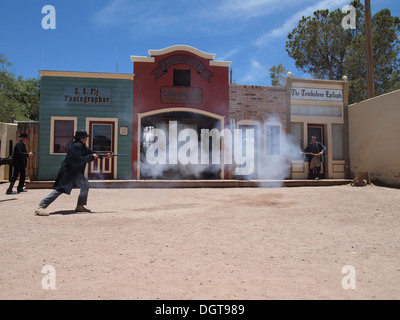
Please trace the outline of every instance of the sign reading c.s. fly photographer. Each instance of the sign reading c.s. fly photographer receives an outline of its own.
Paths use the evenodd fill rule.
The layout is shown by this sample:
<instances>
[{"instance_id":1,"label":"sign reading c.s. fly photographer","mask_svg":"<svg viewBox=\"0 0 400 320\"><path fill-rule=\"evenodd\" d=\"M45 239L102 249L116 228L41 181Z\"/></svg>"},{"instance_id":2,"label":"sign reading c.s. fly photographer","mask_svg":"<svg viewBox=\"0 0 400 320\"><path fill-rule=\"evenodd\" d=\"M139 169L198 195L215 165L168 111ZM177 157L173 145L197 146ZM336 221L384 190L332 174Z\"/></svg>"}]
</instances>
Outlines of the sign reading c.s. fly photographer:
<instances>
[{"instance_id":1,"label":"sign reading c.s. fly photographer","mask_svg":"<svg viewBox=\"0 0 400 320\"><path fill-rule=\"evenodd\" d=\"M63 98L63 102L66 104L73 104L94 105L111 105L111 88L97 88L75 87L64 87Z\"/></svg>"}]
</instances>

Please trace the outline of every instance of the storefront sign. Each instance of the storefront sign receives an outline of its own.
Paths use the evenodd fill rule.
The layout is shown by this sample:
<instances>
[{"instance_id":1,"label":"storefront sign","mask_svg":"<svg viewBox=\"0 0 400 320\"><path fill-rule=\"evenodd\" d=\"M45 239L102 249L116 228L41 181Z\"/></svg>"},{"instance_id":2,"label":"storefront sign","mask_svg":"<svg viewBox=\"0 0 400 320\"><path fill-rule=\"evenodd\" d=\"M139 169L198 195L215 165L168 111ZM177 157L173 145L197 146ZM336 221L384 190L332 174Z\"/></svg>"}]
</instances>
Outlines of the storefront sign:
<instances>
[{"instance_id":1,"label":"storefront sign","mask_svg":"<svg viewBox=\"0 0 400 320\"><path fill-rule=\"evenodd\" d=\"M111 88L97 88L75 87L64 87L63 101L67 104L73 104L96 105L111 105Z\"/></svg>"},{"instance_id":2,"label":"storefront sign","mask_svg":"<svg viewBox=\"0 0 400 320\"><path fill-rule=\"evenodd\" d=\"M203 94L201 88L197 88L189 87L191 88L179 87L161 87L161 103L176 104L202 104L203 100Z\"/></svg>"},{"instance_id":3,"label":"storefront sign","mask_svg":"<svg viewBox=\"0 0 400 320\"><path fill-rule=\"evenodd\" d=\"M324 89L310 88L292 88L291 93L291 98L294 100L316 100L321 101L342 102L343 100L343 91L341 90Z\"/></svg>"},{"instance_id":4,"label":"storefront sign","mask_svg":"<svg viewBox=\"0 0 400 320\"><path fill-rule=\"evenodd\" d=\"M160 62L159 61L158 67L150 73L155 75L156 82L160 77L164 75L167 70L171 67L179 64L183 64L188 65L192 67L197 70L200 75L209 82L211 77L213 76L212 72L207 69L206 65L201 62L200 60L189 55L179 54L180 55L175 55L168 57Z\"/></svg>"},{"instance_id":5,"label":"storefront sign","mask_svg":"<svg viewBox=\"0 0 400 320\"><path fill-rule=\"evenodd\" d=\"M121 137L122 136L127 136L129 131L128 127L123 127L125 126L119 128L119 129Z\"/></svg>"}]
</instances>

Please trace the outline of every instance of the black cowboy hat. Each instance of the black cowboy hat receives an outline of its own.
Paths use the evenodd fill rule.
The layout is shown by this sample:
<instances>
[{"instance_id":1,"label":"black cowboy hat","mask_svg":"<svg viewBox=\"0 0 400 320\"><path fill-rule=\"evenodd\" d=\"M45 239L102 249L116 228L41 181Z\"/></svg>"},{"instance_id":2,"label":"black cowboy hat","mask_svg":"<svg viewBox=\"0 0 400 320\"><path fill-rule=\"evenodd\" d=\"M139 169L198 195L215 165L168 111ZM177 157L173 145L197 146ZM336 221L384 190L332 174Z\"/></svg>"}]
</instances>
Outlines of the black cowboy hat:
<instances>
[{"instance_id":1,"label":"black cowboy hat","mask_svg":"<svg viewBox=\"0 0 400 320\"><path fill-rule=\"evenodd\" d=\"M87 131L83 130L80 130L76 131L74 138L75 139L77 139L89 137L89 134L88 136Z\"/></svg>"},{"instance_id":2,"label":"black cowboy hat","mask_svg":"<svg viewBox=\"0 0 400 320\"><path fill-rule=\"evenodd\" d=\"M28 138L28 134L24 133L22 134L20 134L19 138Z\"/></svg>"}]
</instances>

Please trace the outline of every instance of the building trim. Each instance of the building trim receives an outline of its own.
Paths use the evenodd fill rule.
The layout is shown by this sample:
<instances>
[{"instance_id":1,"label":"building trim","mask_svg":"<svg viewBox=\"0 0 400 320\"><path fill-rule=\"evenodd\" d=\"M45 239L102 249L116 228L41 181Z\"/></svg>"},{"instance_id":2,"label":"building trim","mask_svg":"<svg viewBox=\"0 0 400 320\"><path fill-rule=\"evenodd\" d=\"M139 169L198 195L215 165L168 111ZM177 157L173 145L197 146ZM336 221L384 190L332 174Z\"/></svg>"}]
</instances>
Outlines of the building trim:
<instances>
[{"instance_id":1,"label":"building trim","mask_svg":"<svg viewBox=\"0 0 400 320\"><path fill-rule=\"evenodd\" d=\"M222 67L228 67L233 63L229 61L217 61L213 60L209 62L210 67L211 66Z\"/></svg>"},{"instance_id":2,"label":"building trim","mask_svg":"<svg viewBox=\"0 0 400 320\"><path fill-rule=\"evenodd\" d=\"M49 155L52 156L60 156L60 155L64 156L68 153L55 153L54 150L54 137L55 121L59 120L62 121L73 121L74 123L74 127L73 132L75 133L77 130L77 125L78 119L77 117L59 116L51 116L50 119L50 138Z\"/></svg>"},{"instance_id":3,"label":"building trim","mask_svg":"<svg viewBox=\"0 0 400 320\"><path fill-rule=\"evenodd\" d=\"M133 62L140 62L149 63L153 63L155 62L155 58L153 57L135 56L131 56L132 63Z\"/></svg>"},{"instance_id":4,"label":"building trim","mask_svg":"<svg viewBox=\"0 0 400 320\"><path fill-rule=\"evenodd\" d=\"M70 71L63 71L43 70L39 70L40 76L43 77L68 77L85 78L108 79L134 80L134 74L107 73L88 72Z\"/></svg>"},{"instance_id":5,"label":"building trim","mask_svg":"<svg viewBox=\"0 0 400 320\"><path fill-rule=\"evenodd\" d=\"M175 45L163 49L157 50L149 50L148 53L152 56L158 56L163 55L177 51L186 51L203 58L213 60L216 55L217 54L214 54L206 53L202 51L191 46L185 45Z\"/></svg>"},{"instance_id":6,"label":"building trim","mask_svg":"<svg viewBox=\"0 0 400 320\"><path fill-rule=\"evenodd\" d=\"M295 78L291 78L292 83L291 87L295 87L299 85L306 87L314 88L329 89L343 89L343 84L347 82L348 81L342 80L337 80L319 79L315 79Z\"/></svg>"},{"instance_id":7,"label":"building trim","mask_svg":"<svg viewBox=\"0 0 400 320\"><path fill-rule=\"evenodd\" d=\"M206 53L191 46L183 45L177 45L169 47L159 50L148 50L150 57L140 56L131 56L132 62L155 63L155 57L171 53L177 51L186 51L198 56L202 58L210 60L209 65L219 67L228 67L233 63L229 61L214 61L216 54Z\"/></svg>"},{"instance_id":8,"label":"building trim","mask_svg":"<svg viewBox=\"0 0 400 320\"><path fill-rule=\"evenodd\" d=\"M110 122L114 122L115 126L114 127L114 140L115 138L114 145L114 153L118 154L118 140L119 134L118 136L119 130L119 125L118 123L119 119L117 118L113 118L93 117L87 117L85 120L85 124L87 132L90 132L90 122L97 122L95 121L101 122L106 121ZM113 180L117 179L117 170L118 166L117 165L118 157L114 157L116 158L114 162L114 175ZM85 166L85 177L88 177L89 170L89 166Z\"/></svg>"}]
</instances>

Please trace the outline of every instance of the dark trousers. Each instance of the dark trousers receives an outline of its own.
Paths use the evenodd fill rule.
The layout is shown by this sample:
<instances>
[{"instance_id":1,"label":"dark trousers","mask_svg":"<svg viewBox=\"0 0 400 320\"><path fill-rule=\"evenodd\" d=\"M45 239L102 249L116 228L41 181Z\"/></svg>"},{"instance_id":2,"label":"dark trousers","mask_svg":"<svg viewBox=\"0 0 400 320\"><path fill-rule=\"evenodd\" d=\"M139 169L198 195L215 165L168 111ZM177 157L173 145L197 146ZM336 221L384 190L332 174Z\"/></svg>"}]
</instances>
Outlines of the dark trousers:
<instances>
[{"instance_id":1,"label":"dark trousers","mask_svg":"<svg viewBox=\"0 0 400 320\"><path fill-rule=\"evenodd\" d=\"M309 172L308 178L311 179L319 178L320 176L321 170L321 166L319 167L315 167L314 169L310 169Z\"/></svg>"},{"instance_id":2,"label":"dark trousers","mask_svg":"<svg viewBox=\"0 0 400 320\"><path fill-rule=\"evenodd\" d=\"M12 192L14 185L19 175L19 183L17 187L17 191L21 192L22 191L25 184L26 175L25 168L14 166L13 167L13 175L11 179L9 187L7 191Z\"/></svg>"}]
</instances>

